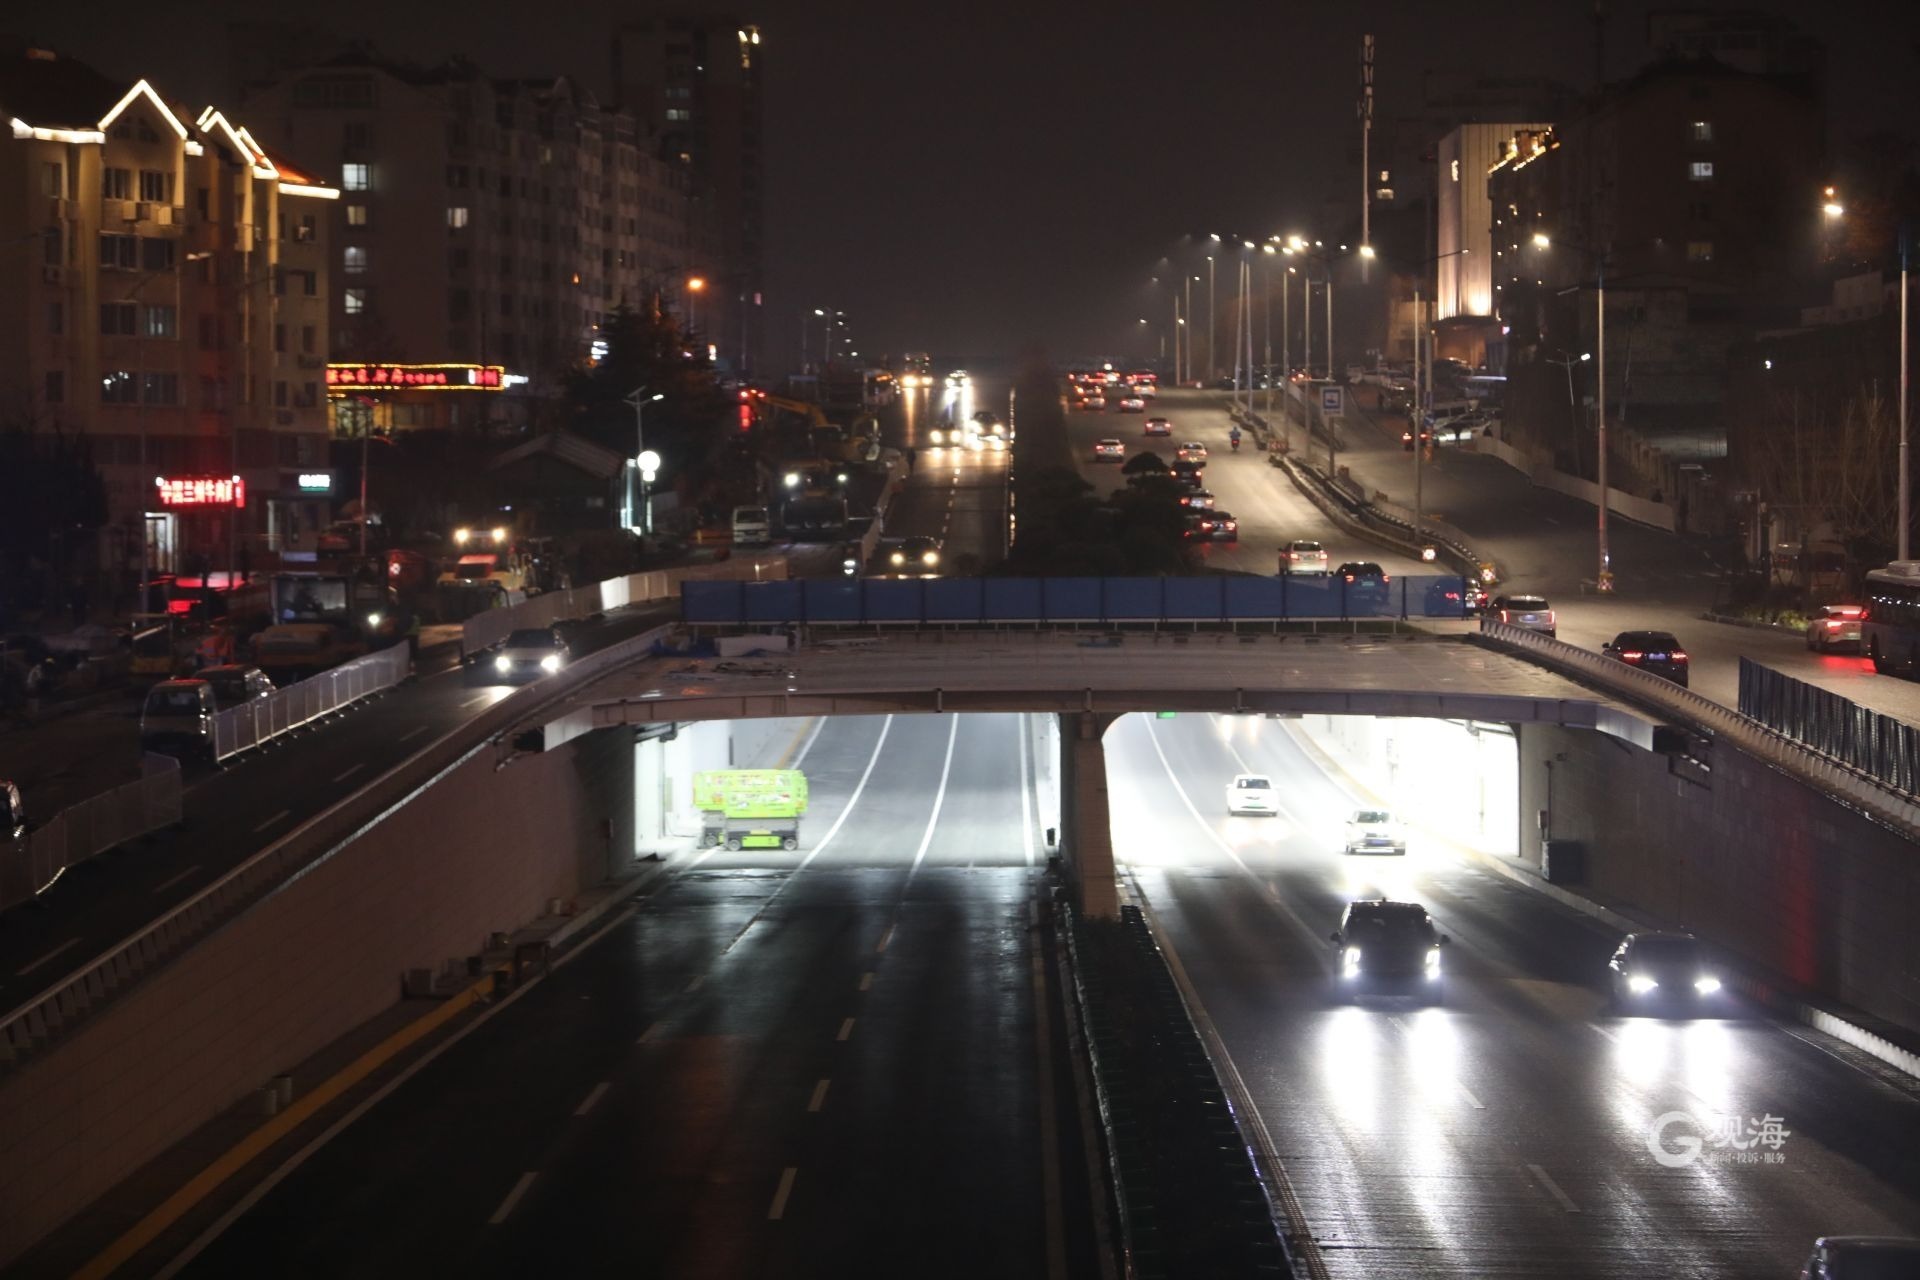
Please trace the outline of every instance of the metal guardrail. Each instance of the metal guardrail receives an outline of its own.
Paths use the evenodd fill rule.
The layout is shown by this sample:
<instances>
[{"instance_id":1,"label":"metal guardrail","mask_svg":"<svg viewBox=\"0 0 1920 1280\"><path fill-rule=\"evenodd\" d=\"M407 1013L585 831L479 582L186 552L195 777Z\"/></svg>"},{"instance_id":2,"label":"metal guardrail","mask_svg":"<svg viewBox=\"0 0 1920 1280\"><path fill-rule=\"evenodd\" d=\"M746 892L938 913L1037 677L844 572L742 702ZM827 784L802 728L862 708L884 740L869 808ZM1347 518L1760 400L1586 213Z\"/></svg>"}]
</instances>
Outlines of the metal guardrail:
<instances>
[{"instance_id":1,"label":"metal guardrail","mask_svg":"<svg viewBox=\"0 0 1920 1280\"><path fill-rule=\"evenodd\" d=\"M625 575L582 587L543 593L510 607L489 610L465 620L460 644L463 660L494 647L515 629L546 627L563 620L578 619L634 604L671 597L685 580L786 580L787 562L785 555L773 554L734 557L705 564Z\"/></svg>"},{"instance_id":2,"label":"metal guardrail","mask_svg":"<svg viewBox=\"0 0 1920 1280\"><path fill-rule=\"evenodd\" d=\"M1920 794L1920 729L1861 705L1845 697L1742 657L1739 664L1739 711L1824 756L1829 757L1905 796Z\"/></svg>"},{"instance_id":3,"label":"metal guardrail","mask_svg":"<svg viewBox=\"0 0 1920 1280\"><path fill-rule=\"evenodd\" d=\"M67 869L149 832L182 821L181 767L177 759L149 752L143 758L143 777L73 804L17 839L0 842L0 911L30 900L51 887Z\"/></svg>"},{"instance_id":4,"label":"metal guardrail","mask_svg":"<svg viewBox=\"0 0 1920 1280\"><path fill-rule=\"evenodd\" d=\"M269 695L227 709L214 715L212 753L216 762L223 761L404 681L412 671L409 646L403 642L324 671Z\"/></svg>"},{"instance_id":5,"label":"metal guardrail","mask_svg":"<svg viewBox=\"0 0 1920 1280\"><path fill-rule=\"evenodd\" d=\"M40 993L0 1017L0 1067L11 1065L52 1042L90 1013L215 929L344 848L360 833L403 806L538 707L563 700L608 669L645 652L668 628L658 627L577 660L559 674L523 688L482 711L480 715L305 821L154 921L74 969Z\"/></svg>"},{"instance_id":6,"label":"metal guardrail","mask_svg":"<svg viewBox=\"0 0 1920 1280\"><path fill-rule=\"evenodd\" d=\"M1843 803L1912 840L1920 841L1920 802L1737 711L1655 675L1528 629L1482 618L1481 638L1507 651L1532 658L1547 667L1660 710L1679 721L1692 724L1786 774L1830 794Z\"/></svg>"},{"instance_id":7,"label":"metal guardrail","mask_svg":"<svg viewBox=\"0 0 1920 1280\"><path fill-rule=\"evenodd\" d=\"M1415 575L1392 579L1377 593L1333 576L1282 575L1142 578L1061 577L1049 578L806 579L767 583L685 582L681 584L681 617L688 625L1021 625L1045 623L1138 624L1394 620L1410 618L1466 618L1460 575Z\"/></svg>"}]
</instances>

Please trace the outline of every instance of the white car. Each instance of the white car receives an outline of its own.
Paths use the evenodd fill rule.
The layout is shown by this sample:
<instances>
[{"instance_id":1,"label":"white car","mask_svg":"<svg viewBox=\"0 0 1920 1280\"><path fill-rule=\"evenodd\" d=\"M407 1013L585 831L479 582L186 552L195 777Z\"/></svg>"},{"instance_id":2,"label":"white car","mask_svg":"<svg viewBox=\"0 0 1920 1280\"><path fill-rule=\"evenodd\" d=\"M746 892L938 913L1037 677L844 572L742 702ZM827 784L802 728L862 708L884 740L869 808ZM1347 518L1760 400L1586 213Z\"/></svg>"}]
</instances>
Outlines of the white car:
<instances>
[{"instance_id":1,"label":"white car","mask_svg":"<svg viewBox=\"0 0 1920 1280\"><path fill-rule=\"evenodd\" d=\"M1275 816L1279 814L1278 798L1269 776L1256 774L1238 774L1225 789L1226 805L1229 815L1256 814Z\"/></svg>"},{"instance_id":2,"label":"white car","mask_svg":"<svg viewBox=\"0 0 1920 1280\"><path fill-rule=\"evenodd\" d=\"M1388 811L1377 809L1360 809L1354 811L1347 821L1344 853L1349 854L1373 853L1405 856L1407 850L1404 830Z\"/></svg>"},{"instance_id":3,"label":"white car","mask_svg":"<svg viewBox=\"0 0 1920 1280\"><path fill-rule=\"evenodd\" d=\"M1330 568L1328 552L1322 543L1310 540L1296 540L1289 543L1281 552L1281 571L1286 574L1313 575L1327 576Z\"/></svg>"}]
</instances>

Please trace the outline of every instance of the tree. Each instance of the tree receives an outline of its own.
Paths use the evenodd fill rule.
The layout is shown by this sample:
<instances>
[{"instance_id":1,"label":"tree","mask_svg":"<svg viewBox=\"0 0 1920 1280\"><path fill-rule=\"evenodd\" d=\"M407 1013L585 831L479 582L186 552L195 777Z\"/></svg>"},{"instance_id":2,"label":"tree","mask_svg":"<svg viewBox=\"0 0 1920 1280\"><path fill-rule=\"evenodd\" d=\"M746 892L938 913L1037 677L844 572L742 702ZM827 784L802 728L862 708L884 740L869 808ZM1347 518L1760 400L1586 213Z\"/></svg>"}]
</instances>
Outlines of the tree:
<instances>
[{"instance_id":1,"label":"tree","mask_svg":"<svg viewBox=\"0 0 1920 1280\"><path fill-rule=\"evenodd\" d=\"M641 311L620 307L608 316L602 329L607 351L597 363L574 372L567 393L573 430L627 457L635 450L635 410L629 398L638 390L664 398L647 404L644 414L645 446L662 454L664 475L677 479L706 463L715 447L724 442L725 403L705 353L687 347L668 304L658 299Z\"/></svg>"},{"instance_id":2,"label":"tree","mask_svg":"<svg viewBox=\"0 0 1920 1280\"><path fill-rule=\"evenodd\" d=\"M91 575L91 561L85 553L107 518L106 488L92 458L87 437L15 423L0 433L0 592L7 610L39 605L52 585Z\"/></svg>"},{"instance_id":3,"label":"tree","mask_svg":"<svg viewBox=\"0 0 1920 1280\"><path fill-rule=\"evenodd\" d=\"M1122 474L1128 477L1135 477L1147 475L1166 475L1169 471L1167 464L1157 453L1144 449L1125 461L1122 467Z\"/></svg>"}]
</instances>

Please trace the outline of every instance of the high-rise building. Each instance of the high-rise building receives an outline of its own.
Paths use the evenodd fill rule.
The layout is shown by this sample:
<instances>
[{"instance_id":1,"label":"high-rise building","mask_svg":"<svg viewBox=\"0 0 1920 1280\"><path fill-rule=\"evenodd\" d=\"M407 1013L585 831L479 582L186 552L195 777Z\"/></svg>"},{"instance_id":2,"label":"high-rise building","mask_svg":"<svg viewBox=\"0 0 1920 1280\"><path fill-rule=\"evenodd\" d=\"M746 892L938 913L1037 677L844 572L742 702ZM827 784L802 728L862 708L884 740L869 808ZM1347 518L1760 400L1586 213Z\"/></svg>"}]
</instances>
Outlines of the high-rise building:
<instances>
[{"instance_id":1,"label":"high-rise building","mask_svg":"<svg viewBox=\"0 0 1920 1280\"><path fill-rule=\"evenodd\" d=\"M137 573L144 547L149 570L265 568L272 551L307 545L328 517L329 490L323 392L328 344L327 216L338 191L265 146L239 121L212 107L196 112L169 101L153 83L120 81L50 50L0 51L0 117L12 122L0 146L0 244L0 341L0 403L28 430L83 434L106 485L109 521L99 567Z\"/></svg>"},{"instance_id":2,"label":"high-rise building","mask_svg":"<svg viewBox=\"0 0 1920 1280\"><path fill-rule=\"evenodd\" d=\"M764 266L762 38L758 27L735 19L680 15L641 19L622 24L613 35L612 68L615 101L651 129L660 158L685 170L701 214L684 275L708 282L701 296L692 299L690 319L711 338L722 363L751 372L761 345Z\"/></svg>"},{"instance_id":3,"label":"high-rise building","mask_svg":"<svg viewBox=\"0 0 1920 1280\"><path fill-rule=\"evenodd\" d=\"M371 405L379 429L526 423L562 387L566 374L594 357L606 317L620 307L638 309L682 284L690 232L689 174L657 158L645 130L630 113L606 109L586 90L565 77L497 81L459 60L428 69L392 62L358 48L249 89L245 101L264 134L325 165L343 193L333 215L334 359L355 373L424 365L504 370L481 397L383 389ZM359 430L336 415L336 429Z\"/></svg>"}]
</instances>

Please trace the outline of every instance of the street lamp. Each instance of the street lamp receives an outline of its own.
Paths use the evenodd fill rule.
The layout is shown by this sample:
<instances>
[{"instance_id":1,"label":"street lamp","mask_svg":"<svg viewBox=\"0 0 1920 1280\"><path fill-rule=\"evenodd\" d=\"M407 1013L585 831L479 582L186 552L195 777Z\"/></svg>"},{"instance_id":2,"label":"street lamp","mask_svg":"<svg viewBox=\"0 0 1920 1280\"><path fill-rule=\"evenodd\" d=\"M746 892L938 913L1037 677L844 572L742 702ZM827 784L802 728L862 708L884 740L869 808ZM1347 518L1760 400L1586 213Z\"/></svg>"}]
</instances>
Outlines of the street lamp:
<instances>
[{"instance_id":1,"label":"street lamp","mask_svg":"<svg viewBox=\"0 0 1920 1280\"><path fill-rule=\"evenodd\" d=\"M139 469L134 490L140 563L139 594L136 612L147 612L150 575L148 539L146 486L150 483L144 368L135 375L137 381L134 388L137 432L139 440ZM148 271L130 287L124 296L128 302L137 302L138 296L153 279L170 271L174 274L174 338L178 338L182 312L180 268L189 262L204 261L212 256L211 251L194 251L184 255L178 266ZM145 329L136 316L135 332L145 337Z\"/></svg>"},{"instance_id":2,"label":"street lamp","mask_svg":"<svg viewBox=\"0 0 1920 1280\"><path fill-rule=\"evenodd\" d=\"M636 409L636 455L631 463L641 474L643 508L640 514L643 533L651 533L650 503L644 502L653 474L659 469L659 455L644 448L643 420L645 405L665 399L663 393L646 394L646 388L640 388L624 399ZM633 485L630 480L628 487L628 499L623 522L630 530L634 527Z\"/></svg>"},{"instance_id":3,"label":"street lamp","mask_svg":"<svg viewBox=\"0 0 1920 1280\"><path fill-rule=\"evenodd\" d=\"M636 460L641 486L641 507L643 522L643 536L650 536L652 529L650 491L661 464L660 454L652 450L643 450L638 455Z\"/></svg>"},{"instance_id":4,"label":"street lamp","mask_svg":"<svg viewBox=\"0 0 1920 1280\"><path fill-rule=\"evenodd\" d=\"M1605 313L1605 280L1606 252L1589 246L1575 245L1593 257L1596 269L1596 334L1595 338L1597 462L1597 573L1595 585L1597 591L1607 593L1613 590L1608 533L1608 511L1609 507L1604 333ZM1546 234L1537 232L1532 236L1533 247L1542 250L1550 249L1552 242Z\"/></svg>"}]
</instances>

